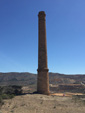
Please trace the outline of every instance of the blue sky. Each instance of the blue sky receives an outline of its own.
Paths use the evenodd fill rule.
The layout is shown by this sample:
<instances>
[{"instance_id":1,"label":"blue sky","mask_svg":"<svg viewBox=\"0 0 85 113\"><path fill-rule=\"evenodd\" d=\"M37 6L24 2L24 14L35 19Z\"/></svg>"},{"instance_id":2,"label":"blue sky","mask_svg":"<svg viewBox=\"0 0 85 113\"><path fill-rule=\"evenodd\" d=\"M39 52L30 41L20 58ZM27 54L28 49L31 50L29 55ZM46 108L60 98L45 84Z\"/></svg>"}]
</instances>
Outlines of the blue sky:
<instances>
[{"instance_id":1,"label":"blue sky","mask_svg":"<svg viewBox=\"0 0 85 113\"><path fill-rule=\"evenodd\" d=\"M46 23L47 39L47 43L48 63L48 67L50 72L55 72L67 74L85 74L85 0L35 0L37 1L31 0L0 0L0 72L26 72L37 73L38 63L38 16L37 16L39 11L45 11L46 15Z\"/></svg>"}]
</instances>

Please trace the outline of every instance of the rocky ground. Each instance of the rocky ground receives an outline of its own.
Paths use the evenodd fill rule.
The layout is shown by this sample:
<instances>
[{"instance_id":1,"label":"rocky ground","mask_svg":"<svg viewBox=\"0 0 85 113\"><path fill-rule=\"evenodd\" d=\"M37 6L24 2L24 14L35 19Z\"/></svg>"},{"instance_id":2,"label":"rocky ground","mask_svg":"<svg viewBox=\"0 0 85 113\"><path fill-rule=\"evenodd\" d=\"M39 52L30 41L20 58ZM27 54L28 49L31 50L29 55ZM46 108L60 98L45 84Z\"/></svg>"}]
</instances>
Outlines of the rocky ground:
<instances>
[{"instance_id":1,"label":"rocky ground","mask_svg":"<svg viewBox=\"0 0 85 113\"><path fill-rule=\"evenodd\" d=\"M0 113L85 113L85 104L81 102L78 102L73 99L72 98L72 97L61 96L49 95L51 96L36 94L25 94L27 95L16 96L13 98L8 100L4 100L5 103L4 104L1 108Z\"/></svg>"}]
</instances>

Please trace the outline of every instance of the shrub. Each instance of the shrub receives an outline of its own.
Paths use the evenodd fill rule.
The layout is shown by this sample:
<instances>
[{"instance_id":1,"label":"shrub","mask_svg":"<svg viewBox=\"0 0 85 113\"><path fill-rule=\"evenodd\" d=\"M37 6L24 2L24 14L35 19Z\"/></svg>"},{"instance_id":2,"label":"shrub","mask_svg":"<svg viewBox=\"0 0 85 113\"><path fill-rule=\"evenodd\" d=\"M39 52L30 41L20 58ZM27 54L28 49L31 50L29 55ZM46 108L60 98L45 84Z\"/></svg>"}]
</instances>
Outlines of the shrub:
<instances>
[{"instance_id":1,"label":"shrub","mask_svg":"<svg viewBox=\"0 0 85 113\"><path fill-rule=\"evenodd\" d=\"M0 86L0 108L4 103L4 101L2 100L7 99L12 99L15 95L19 95L22 94L22 87L20 86Z\"/></svg>"},{"instance_id":2,"label":"shrub","mask_svg":"<svg viewBox=\"0 0 85 113\"><path fill-rule=\"evenodd\" d=\"M13 94L9 95L11 94L3 94L1 95L2 99L10 99L14 97L14 95Z\"/></svg>"},{"instance_id":3,"label":"shrub","mask_svg":"<svg viewBox=\"0 0 85 113\"><path fill-rule=\"evenodd\" d=\"M0 95L0 108L4 103L2 97Z\"/></svg>"}]
</instances>

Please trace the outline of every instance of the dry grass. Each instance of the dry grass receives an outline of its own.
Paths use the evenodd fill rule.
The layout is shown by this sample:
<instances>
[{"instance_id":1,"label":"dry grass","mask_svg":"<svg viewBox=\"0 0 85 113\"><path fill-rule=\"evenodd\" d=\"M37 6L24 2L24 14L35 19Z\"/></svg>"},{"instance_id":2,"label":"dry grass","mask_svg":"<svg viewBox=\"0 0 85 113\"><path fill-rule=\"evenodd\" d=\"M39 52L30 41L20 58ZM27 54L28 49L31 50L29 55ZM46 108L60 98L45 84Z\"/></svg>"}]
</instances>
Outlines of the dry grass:
<instances>
[{"instance_id":1,"label":"dry grass","mask_svg":"<svg viewBox=\"0 0 85 113\"><path fill-rule=\"evenodd\" d=\"M73 97L67 97L60 95L62 96L50 95L51 96L43 95L36 94L30 95L32 94L26 94L28 95L17 96L14 98L9 100L5 100L5 104L3 105L1 109L1 113L85 113L85 105L81 103L77 102L76 102L71 98Z\"/></svg>"}]
</instances>

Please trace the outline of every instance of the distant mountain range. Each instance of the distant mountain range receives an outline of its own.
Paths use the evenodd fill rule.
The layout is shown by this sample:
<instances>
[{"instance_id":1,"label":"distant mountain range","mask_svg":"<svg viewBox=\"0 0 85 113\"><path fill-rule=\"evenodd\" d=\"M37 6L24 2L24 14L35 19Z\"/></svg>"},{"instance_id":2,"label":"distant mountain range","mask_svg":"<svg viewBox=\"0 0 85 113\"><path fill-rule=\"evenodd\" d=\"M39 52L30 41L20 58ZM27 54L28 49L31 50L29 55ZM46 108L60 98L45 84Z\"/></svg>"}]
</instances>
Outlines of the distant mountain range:
<instances>
[{"instance_id":1,"label":"distant mountain range","mask_svg":"<svg viewBox=\"0 0 85 113\"><path fill-rule=\"evenodd\" d=\"M0 85L7 85L5 86L12 85L20 85L24 86L29 85L33 85L37 84L37 74L29 73L28 72L22 73L15 72L12 72L8 73L0 73ZM51 73L53 72L49 73L49 80L50 84L55 84L53 85L62 84L80 84L82 81L84 84L85 80L85 75L79 75L81 74L77 75L68 75L56 73Z\"/></svg>"}]
</instances>

